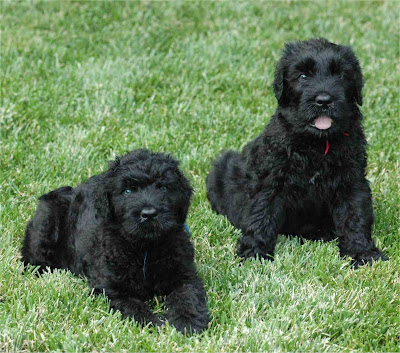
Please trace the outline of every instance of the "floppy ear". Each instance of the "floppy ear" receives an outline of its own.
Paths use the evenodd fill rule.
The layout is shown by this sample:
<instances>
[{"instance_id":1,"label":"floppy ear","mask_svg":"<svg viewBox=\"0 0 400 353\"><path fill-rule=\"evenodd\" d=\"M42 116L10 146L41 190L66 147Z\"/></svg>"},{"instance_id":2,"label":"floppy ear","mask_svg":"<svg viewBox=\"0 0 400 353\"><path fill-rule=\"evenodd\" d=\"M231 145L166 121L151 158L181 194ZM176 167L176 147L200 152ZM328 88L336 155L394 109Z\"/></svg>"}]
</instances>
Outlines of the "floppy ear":
<instances>
[{"instance_id":1,"label":"floppy ear","mask_svg":"<svg viewBox=\"0 0 400 353\"><path fill-rule=\"evenodd\" d=\"M282 56L276 66L274 77L274 81L273 85L276 98L280 105L286 105L289 101L289 94L286 80L287 68L287 58L292 55L294 55L297 47L299 43L293 42L289 42L285 44L285 48Z\"/></svg>"},{"instance_id":2,"label":"floppy ear","mask_svg":"<svg viewBox=\"0 0 400 353\"><path fill-rule=\"evenodd\" d=\"M194 191L193 190L192 186L191 186L189 181L183 173L182 172L183 178L183 182L182 184L184 192L185 198L185 199L189 205L190 203L190 201Z\"/></svg>"},{"instance_id":3,"label":"floppy ear","mask_svg":"<svg viewBox=\"0 0 400 353\"><path fill-rule=\"evenodd\" d=\"M117 156L114 161L109 161L108 166L109 164L109 169L113 171L115 171L115 170L120 164L120 159L121 161L120 157Z\"/></svg>"},{"instance_id":4,"label":"floppy ear","mask_svg":"<svg viewBox=\"0 0 400 353\"><path fill-rule=\"evenodd\" d=\"M190 201L194 191L189 182L187 181L185 184L185 196L189 203L190 203Z\"/></svg>"},{"instance_id":5,"label":"floppy ear","mask_svg":"<svg viewBox=\"0 0 400 353\"><path fill-rule=\"evenodd\" d=\"M364 83L363 77L359 63L357 59L354 65L355 73L355 99L358 105L362 106L363 102L362 94L362 90Z\"/></svg>"},{"instance_id":6,"label":"floppy ear","mask_svg":"<svg viewBox=\"0 0 400 353\"><path fill-rule=\"evenodd\" d=\"M106 180L102 180L101 183L97 183L96 188L88 197L91 201L93 206L93 211L96 216L96 220L98 219L105 220L109 219L111 213L110 204L111 206L111 201L108 182L108 177L106 177Z\"/></svg>"},{"instance_id":7,"label":"floppy ear","mask_svg":"<svg viewBox=\"0 0 400 353\"><path fill-rule=\"evenodd\" d=\"M178 173L179 176L181 181L181 186L183 190L184 197L180 206L180 213L179 211L180 217L180 222L184 223L186 219L189 209L190 205L190 201L193 194L193 189L191 186L189 181L183 173L179 170Z\"/></svg>"},{"instance_id":8,"label":"floppy ear","mask_svg":"<svg viewBox=\"0 0 400 353\"><path fill-rule=\"evenodd\" d=\"M284 85L285 86L284 82L285 78L285 65L283 64L283 60L281 59L277 64L274 76L274 82L273 84L275 96L279 103L280 104L284 104L286 100L285 89Z\"/></svg>"},{"instance_id":9,"label":"floppy ear","mask_svg":"<svg viewBox=\"0 0 400 353\"><path fill-rule=\"evenodd\" d=\"M111 218L114 217L115 212L114 210L114 206L112 200L112 192L110 191L108 191L105 196L105 199L107 207L107 216Z\"/></svg>"},{"instance_id":10,"label":"floppy ear","mask_svg":"<svg viewBox=\"0 0 400 353\"><path fill-rule=\"evenodd\" d=\"M353 88L354 92L354 98L357 104L361 106L362 106L363 102L362 95L362 89L364 84L363 77L360 65L358 60L353 50L350 46L346 46L345 49L345 57L352 65L353 70L354 74L353 79L354 84Z\"/></svg>"}]
</instances>

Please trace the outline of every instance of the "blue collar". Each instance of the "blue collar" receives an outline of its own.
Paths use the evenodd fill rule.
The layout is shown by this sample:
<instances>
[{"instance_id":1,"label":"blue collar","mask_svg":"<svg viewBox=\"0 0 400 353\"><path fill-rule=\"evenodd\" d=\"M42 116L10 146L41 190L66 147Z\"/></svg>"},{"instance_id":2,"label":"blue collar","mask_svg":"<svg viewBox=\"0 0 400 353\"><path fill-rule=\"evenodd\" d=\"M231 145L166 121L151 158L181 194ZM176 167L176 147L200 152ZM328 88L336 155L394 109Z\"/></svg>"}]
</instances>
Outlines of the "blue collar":
<instances>
[{"instance_id":1,"label":"blue collar","mask_svg":"<svg viewBox=\"0 0 400 353\"><path fill-rule=\"evenodd\" d=\"M185 230L189 235L190 236L192 236L192 234L189 229L189 228L186 224L185 222L183 226Z\"/></svg>"},{"instance_id":2,"label":"blue collar","mask_svg":"<svg viewBox=\"0 0 400 353\"><path fill-rule=\"evenodd\" d=\"M145 280L146 277L146 268L147 254L147 250L144 254L143 266L142 270L143 272L143 276ZM192 236L192 234L189 229L189 228L186 224L185 222L183 226L183 227L190 237Z\"/></svg>"}]
</instances>

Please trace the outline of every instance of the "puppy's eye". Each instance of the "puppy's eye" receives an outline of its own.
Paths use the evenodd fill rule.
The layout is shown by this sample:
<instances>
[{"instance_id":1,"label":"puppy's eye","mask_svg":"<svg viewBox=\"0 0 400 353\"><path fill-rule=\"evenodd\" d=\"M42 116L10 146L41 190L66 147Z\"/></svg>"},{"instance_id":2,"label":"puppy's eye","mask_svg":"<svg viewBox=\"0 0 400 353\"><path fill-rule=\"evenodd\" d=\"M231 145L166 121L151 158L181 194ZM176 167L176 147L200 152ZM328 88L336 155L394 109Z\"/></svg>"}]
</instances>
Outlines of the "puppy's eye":
<instances>
[{"instance_id":1,"label":"puppy's eye","mask_svg":"<svg viewBox=\"0 0 400 353\"><path fill-rule=\"evenodd\" d=\"M301 74L297 77L301 80L304 80L308 78L308 76L307 75L303 73L304 74Z\"/></svg>"},{"instance_id":2,"label":"puppy's eye","mask_svg":"<svg viewBox=\"0 0 400 353\"><path fill-rule=\"evenodd\" d=\"M123 194L128 194L132 193L132 190L130 189L125 189L123 192Z\"/></svg>"},{"instance_id":3,"label":"puppy's eye","mask_svg":"<svg viewBox=\"0 0 400 353\"><path fill-rule=\"evenodd\" d=\"M159 184L156 184L156 188L159 189L166 190L169 188L165 185Z\"/></svg>"}]
</instances>

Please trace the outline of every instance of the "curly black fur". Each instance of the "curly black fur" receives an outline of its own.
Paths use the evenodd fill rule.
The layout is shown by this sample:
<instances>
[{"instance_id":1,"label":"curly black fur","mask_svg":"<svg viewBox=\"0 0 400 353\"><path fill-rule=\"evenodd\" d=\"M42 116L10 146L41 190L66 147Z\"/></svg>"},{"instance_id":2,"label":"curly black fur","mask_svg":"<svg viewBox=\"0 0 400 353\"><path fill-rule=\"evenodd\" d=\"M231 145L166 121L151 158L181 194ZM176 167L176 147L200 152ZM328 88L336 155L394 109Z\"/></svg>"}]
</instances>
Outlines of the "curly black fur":
<instances>
[{"instance_id":1,"label":"curly black fur","mask_svg":"<svg viewBox=\"0 0 400 353\"><path fill-rule=\"evenodd\" d=\"M144 302L156 295L166 295L166 319L181 332L199 332L207 327L209 320L206 297L202 282L197 275L194 260L194 250L184 226L193 189L178 167L178 162L168 155L140 150L136 150L112 162L108 171L92 177L77 187L62 187L42 196L33 219L28 223L22 251L23 263L40 266L40 271L47 267L69 269L75 274L87 277L90 285L98 293L104 292L110 300L111 307L120 311L124 317L132 317L139 322L160 325L162 320L151 312Z\"/></svg>"},{"instance_id":2,"label":"curly black fur","mask_svg":"<svg viewBox=\"0 0 400 353\"><path fill-rule=\"evenodd\" d=\"M362 115L358 107L362 102L363 79L359 63L351 48L331 43L324 39L313 39L308 41L288 43L276 68L274 83L274 90L278 103L278 108L263 133L247 145L241 153L230 151L224 153L214 163L214 167L207 179L207 196L215 211L226 216L237 227L243 231L238 243L237 254L243 258L256 257L269 258L273 256L278 233L302 235L307 238L329 240L339 238L340 254L352 257L356 266L374 260L387 259L375 246L371 236L371 230L374 220L370 187L365 177L366 159L366 141L362 127ZM322 116L327 117L333 122L329 128L321 129L316 127L316 119Z\"/></svg>"}]
</instances>

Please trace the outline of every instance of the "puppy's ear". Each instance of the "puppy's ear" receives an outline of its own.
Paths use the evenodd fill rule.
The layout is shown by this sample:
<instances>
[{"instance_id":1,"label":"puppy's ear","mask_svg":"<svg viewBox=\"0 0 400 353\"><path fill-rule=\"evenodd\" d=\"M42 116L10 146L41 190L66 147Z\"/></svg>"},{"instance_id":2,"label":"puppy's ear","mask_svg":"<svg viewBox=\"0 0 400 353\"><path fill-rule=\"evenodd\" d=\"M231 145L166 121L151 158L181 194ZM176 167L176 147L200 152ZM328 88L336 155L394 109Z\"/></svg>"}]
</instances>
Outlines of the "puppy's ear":
<instances>
[{"instance_id":1,"label":"puppy's ear","mask_svg":"<svg viewBox=\"0 0 400 353\"><path fill-rule=\"evenodd\" d=\"M274 76L274 82L273 84L275 96L279 103L280 104L284 103L285 94L284 93L284 87L285 69L282 58L277 64Z\"/></svg>"},{"instance_id":2,"label":"puppy's ear","mask_svg":"<svg viewBox=\"0 0 400 353\"><path fill-rule=\"evenodd\" d=\"M354 74L353 79L354 85L353 89L354 93L354 98L357 104L361 106L363 105L362 91L364 83L363 77L360 65L358 60L352 48L350 47L345 47L345 54L346 58L352 65Z\"/></svg>"},{"instance_id":3,"label":"puppy's ear","mask_svg":"<svg viewBox=\"0 0 400 353\"><path fill-rule=\"evenodd\" d=\"M364 83L363 77L359 63L357 59L354 65L355 73L355 78L354 82L355 86L355 99L358 105L362 106L363 102L362 94L362 90Z\"/></svg>"},{"instance_id":4,"label":"puppy's ear","mask_svg":"<svg viewBox=\"0 0 400 353\"><path fill-rule=\"evenodd\" d=\"M185 186L185 195L188 201L189 203L190 201L190 200L194 192L194 191L190 184L189 183L188 181L187 184Z\"/></svg>"},{"instance_id":5,"label":"puppy's ear","mask_svg":"<svg viewBox=\"0 0 400 353\"><path fill-rule=\"evenodd\" d=\"M185 222L189 209L190 205L190 201L194 191L189 181L181 171L179 171L178 174L180 178L181 182L181 187L183 191L184 196L180 205L180 209L179 213L180 217L180 222L183 223Z\"/></svg>"},{"instance_id":6,"label":"puppy's ear","mask_svg":"<svg viewBox=\"0 0 400 353\"><path fill-rule=\"evenodd\" d=\"M112 200L112 192L110 191L108 191L105 196L105 199L107 203L107 207L108 211L107 216L111 218L114 217L115 212L114 211L114 206Z\"/></svg>"},{"instance_id":7,"label":"puppy's ear","mask_svg":"<svg viewBox=\"0 0 400 353\"><path fill-rule=\"evenodd\" d=\"M120 165L120 161L121 161L120 157L117 156L114 161L109 161L109 168L111 171L115 171L116 168Z\"/></svg>"},{"instance_id":8,"label":"puppy's ear","mask_svg":"<svg viewBox=\"0 0 400 353\"><path fill-rule=\"evenodd\" d=\"M188 202L186 203L190 203L190 200L193 194L193 189L189 181L183 173L179 170L178 175L180 177L181 181L181 186L183 190L185 198L185 200Z\"/></svg>"},{"instance_id":9,"label":"puppy's ear","mask_svg":"<svg viewBox=\"0 0 400 353\"><path fill-rule=\"evenodd\" d=\"M297 44L293 42L285 43L285 49L284 49L282 58L279 61L276 66L274 77L274 82L273 84L275 96L278 101L280 105L286 105L289 101L286 78L287 64L286 66L287 57L293 55Z\"/></svg>"}]
</instances>

